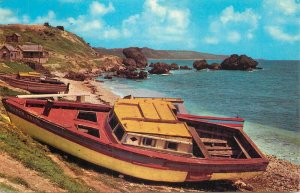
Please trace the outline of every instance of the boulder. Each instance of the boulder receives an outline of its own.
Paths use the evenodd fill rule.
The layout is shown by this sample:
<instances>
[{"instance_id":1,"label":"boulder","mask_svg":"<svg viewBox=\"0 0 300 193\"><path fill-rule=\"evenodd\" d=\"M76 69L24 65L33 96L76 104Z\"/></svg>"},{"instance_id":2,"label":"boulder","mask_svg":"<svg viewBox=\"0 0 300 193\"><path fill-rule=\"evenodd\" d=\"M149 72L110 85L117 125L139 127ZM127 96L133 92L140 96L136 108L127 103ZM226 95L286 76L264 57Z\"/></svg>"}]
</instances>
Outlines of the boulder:
<instances>
[{"instance_id":1,"label":"boulder","mask_svg":"<svg viewBox=\"0 0 300 193\"><path fill-rule=\"evenodd\" d=\"M140 71L139 74L139 79L146 79L148 75L148 73L144 71Z\"/></svg>"},{"instance_id":2,"label":"boulder","mask_svg":"<svg viewBox=\"0 0 300 193\"><path fill-rule=\"evenodd\" d=\"M136 67L136 63L134 59L128 58L123 58L123 64L126 66L132 66Z\"/></svg>"},{"instance_id":3,"label":"boulder","mask_svg":"<svg viewBox=\"0 0 300 193\"><path fill-rule=\"evenodd\" d=\"M153 68L147 72L151 73L149 74L168 74L169 72L169 65L165 63L160 62L156 62L158 63L153 64Z\"/></svg>"},{"instance_id":4,"label":"boulder","mask_svg":"<svg viewBox=\"0 0 300 193\"><path fill-rule=\"evenodd\" d=\"M123 49L123 53L127 59L128 58L132 59L136 62L136 66L139 68L142 68L147 66L148 65L147 60L147 59L143 53L141 48L135 47L129 47L131 48L127 48Z\"/></svg>"},{"instance_id":5,"label":"boulder","mask_svg":"<svg viewBox=\"0 0 300 193\"><path fill-rule=\"evenodd\" d=\"M208 69L213 70L220 70L221 69L221 65L217 63L213 63L209 65L208 64Z\"/></svg>"},{"instance_id":6,"label":"boulder","mask_svg":"<svg viewBox=\"0 0 300 193\"><path fill-rule=\"evenodd\" d=\"M70 71L63 77L71 80L81 81L84 81L87 77L82 73L78 72Z\"/></svg>"},{"instance_id":7,"label":"boulder","mask_svg":"<svg viewBox=\"0 0 300 193\"><path fill-rule=\"evenodd\" d=\"M258 62L252 59L252 58L245 55L242 55L240 56L236 54L234 54L224 60L221 64L221 69L228 70L248 70L255 69L258 63Z\"/></svg>"},{"instance_id":8,"label":"boulder","mask_svg":"<svg viewBox=\"0 0 300 193\"><path fill-rule=\"evenodd\" d=\"M104 76L104 79L112 79L113 78L112 75L108 74Z\"/></svg>"},{"instance_id":9,"label":"boulder","mask_svg":"<svg viewBox=\"0 0 300 193\"><path fill-rule=\"evenodd\" d=\"M169 65L169 69L172 70L179 70L179 68L178 64L174 63L173 63Z\"/></svg>"},{"instance_id":10,"label":"boulder","mask_svg":"<svg viewBox=\"0 0 300 193\"><path fill-rule=\"evenodd\" d=\"M184 66L180 66L180 69L183 70L191 70L191 68L186 65Z\"/></svg>"},{"instance_id":11,"label":"boulder","mask_svg":"<svg viewBox=\"0 0 300 193\"><path fill-rule=\"evenodd\" d=\"M147 78L147 72L142 71L138 72L134 70L134 71L127 69L125 70L121 70L117 71L117 76L122 78L133 79L143 79Z\"/></svg>"},{"instance_id":12,"label":"boulder","mask_svg":"<svg viewBox=\"0 0 300 193\"><path fill-rule=\"evenodd\" d=\"M206 60L197 60L193 63L193 67L198 70L207 69L208 68L208 64Z\"/></svg>"}]
</instances>

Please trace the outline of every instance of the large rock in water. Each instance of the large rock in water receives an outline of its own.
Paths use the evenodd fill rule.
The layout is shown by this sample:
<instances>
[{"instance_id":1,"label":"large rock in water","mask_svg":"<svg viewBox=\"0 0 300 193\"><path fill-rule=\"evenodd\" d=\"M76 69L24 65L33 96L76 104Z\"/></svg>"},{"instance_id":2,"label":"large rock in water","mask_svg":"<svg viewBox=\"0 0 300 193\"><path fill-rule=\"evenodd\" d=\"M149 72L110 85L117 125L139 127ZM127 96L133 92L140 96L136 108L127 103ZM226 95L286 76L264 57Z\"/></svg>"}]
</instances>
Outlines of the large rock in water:
<instances>
[{"instance_id":1,"label":"large rock in water","mask_svg":"<svg viewBox=\"0 0 300 193\"><path fill-rule=\"evenodd\" d=\"M252 58L245 55L241 55L239 56L236 54L234 54L230 56L231 57L225 59L221 64L221 69L228 70L248 70L255 69L258 64L258 62L252 59Z\"/></svg>"},{"instance_id":2,"label":"large rock in water","mask_svg":"<svg viewBox=\"0 0 300 193\"><path fill-rule=\"evenodd\" d=\"M208 64L206 60L197 60L193 63L193 67L198 70L207 69L208 68Z\"/></svg>"},{"instance_id":3,"label":"large rock in water","mask_svg":"<svg viewBox=\"0 0 300 193\"><path fill-rule=\"evenodd\" d=\"M156 62L158 63L153 64L153 68L147 72L151 73L149 74L168 74L170 69L169 65L165 63L160 62Z\"/></svg>"},{"instance_id":4,"label":"large rock in water","mask_svg":"<svg viewBox=\"0 0 300 193\"><path fill-rule=\"evenodd\" d=\"M213 70L217 70L221 69L221 65L217 63L213 63L209 65L208 64L208 69Z\"/></svg>"},{"instance_id":5,"label":"large rock in water","mask_svg":"<svg viewBox=\"0 0 300 193\"><path fill-rule=\"evenodd\" d=\"M174 63L173 63L169 65L169 69L172 70L179 70L179 68L178 64Z\"/></svg>"},{"instance_id":6,"label":"large rock in water","mask_svg":"<svg viewBox=\"0 0 300 193\"><path fill-rule=\"evenodd\" d=\"M147 59L140 48L136 47L129 47L131 48L127 48L123 49L123 53L126 57L127 58L133 59L136 63L136 66L139 68L143 68L147 66L148 65L147 60Z\"/></svg>"}]
</instances>

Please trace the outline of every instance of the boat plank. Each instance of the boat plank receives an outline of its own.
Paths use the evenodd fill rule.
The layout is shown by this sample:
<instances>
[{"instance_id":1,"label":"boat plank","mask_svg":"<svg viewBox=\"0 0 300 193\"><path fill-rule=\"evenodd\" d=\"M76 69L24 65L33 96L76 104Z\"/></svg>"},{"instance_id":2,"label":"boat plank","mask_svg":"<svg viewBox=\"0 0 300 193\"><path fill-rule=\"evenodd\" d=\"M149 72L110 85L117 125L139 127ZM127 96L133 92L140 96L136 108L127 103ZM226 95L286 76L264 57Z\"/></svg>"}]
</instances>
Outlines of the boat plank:
<instances>
[{"instance_id":1,"label":"boat plank","mask_svg":"<svg viewBox=\"0 0 300 193\"><path fill-rule=\"evenodd\" d=\"M247 151L246 151L240 142L236 137L235 135L234 138L236 142L248 160L249 159L251 158Z\"/></svg>"},{"instance_id":2,"label":"boat plank","mask_svg":"<svg viewBox=\"0 0 300 193\"><path fill-rule=\"evenodd\" d=\"M206 147L202 141L201 140L197 132L194 127L189 126L188 128L193 138L200 149L204 156L204 157L209 158L210 158L210 154L209 154L207 149L206 148Z\"/></svg>"}]
</instances>

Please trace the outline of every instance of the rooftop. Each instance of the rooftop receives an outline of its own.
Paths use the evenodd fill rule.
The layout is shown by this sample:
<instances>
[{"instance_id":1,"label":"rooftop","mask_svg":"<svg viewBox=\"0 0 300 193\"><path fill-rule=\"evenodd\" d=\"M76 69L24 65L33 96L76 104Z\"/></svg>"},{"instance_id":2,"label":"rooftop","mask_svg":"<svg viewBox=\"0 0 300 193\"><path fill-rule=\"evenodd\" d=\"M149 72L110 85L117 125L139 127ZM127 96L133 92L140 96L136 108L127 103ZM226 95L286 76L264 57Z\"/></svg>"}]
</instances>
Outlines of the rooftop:
<instances>
[{"instance_id":1,"label":"rooftop","mask_svg":"<svg viewBox=\"0 0 300 193\"><path fill-rule=\"evenodd\" d=\"M23 51L38 52L43 52L43 46L39 45L19 45L18 47Z\"/></svg>"},{"instance_id":2,"label":"rooftop","mask_svg":"<svg viewBox=\"0 0 300 193\"><path fill-rule=\"evenodd\" d=\"M178 121L176 116L173 111L175 109L174 105L170 102L163 100L147 98L138 98L134 99L120 99L115 103L114 107L114 111L116 115L121 123L124 129L128 132L160 135L182 137L191 138L191 134L189 133L188 126L183 122Z\"/></svg>"}]
</instances>

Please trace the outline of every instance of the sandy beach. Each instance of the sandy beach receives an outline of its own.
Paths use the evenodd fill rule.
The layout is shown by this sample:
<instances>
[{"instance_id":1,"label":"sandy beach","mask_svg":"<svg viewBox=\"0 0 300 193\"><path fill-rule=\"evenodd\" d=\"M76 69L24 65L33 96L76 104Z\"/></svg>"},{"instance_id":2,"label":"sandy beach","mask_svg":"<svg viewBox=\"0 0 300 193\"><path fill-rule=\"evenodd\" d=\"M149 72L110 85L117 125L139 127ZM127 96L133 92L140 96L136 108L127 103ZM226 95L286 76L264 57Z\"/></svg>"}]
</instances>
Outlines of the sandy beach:
<instances>
[{"instance_id":1,"label":"sandy beach","mask_svg":"<svg viewBox=\"0 0 300 193\"><path fill-rule=\"evenodd\" d=\"M97 81L94 79L90 79L83 81L76 81L63 78L64 75L60 73L55 73L55 76L61 81L62 81L67 84L70 83L69 92L69 94L85 94L90 95L85 98L86 103L87 102L92 103L100 103L113 105L114 103L119 97L103 86L101 82Z\"/></svg>"}]
</instances>

